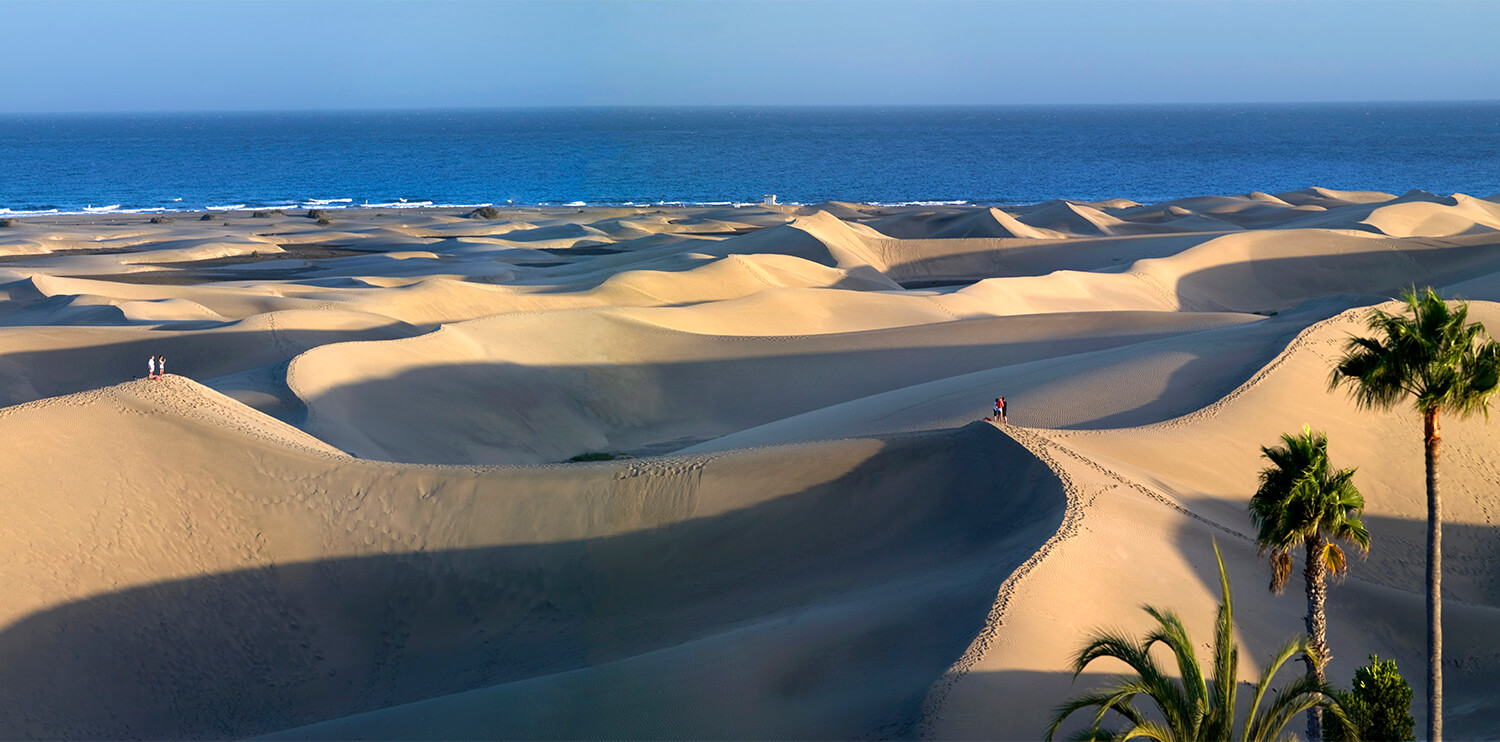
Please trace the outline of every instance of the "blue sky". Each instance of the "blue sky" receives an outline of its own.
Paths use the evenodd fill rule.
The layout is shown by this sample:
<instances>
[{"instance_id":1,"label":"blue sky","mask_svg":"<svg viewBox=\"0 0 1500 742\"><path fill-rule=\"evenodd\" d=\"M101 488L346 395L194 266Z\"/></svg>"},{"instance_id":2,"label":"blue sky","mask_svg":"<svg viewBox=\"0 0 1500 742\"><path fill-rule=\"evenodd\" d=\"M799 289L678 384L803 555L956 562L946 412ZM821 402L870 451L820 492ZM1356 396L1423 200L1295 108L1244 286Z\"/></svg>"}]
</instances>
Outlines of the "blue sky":
<instances>
[{"instance_id":1,"label":"blue sky","mask_svg":"<svg viewBox=\"0 0 1500 742\"><path fill-rule=\"evenodd\" d=\"M1367 0L1112 2L785 1L613 2L523 2L370 0L113 2L0 0L6 30L0 48L0 112L332 109L592 105L761 105L1145 103L1285 101L1500 100L1500 56L1492 36L1500 26L1500 0L1373 2Z\"/></svg>"}]
</instances>

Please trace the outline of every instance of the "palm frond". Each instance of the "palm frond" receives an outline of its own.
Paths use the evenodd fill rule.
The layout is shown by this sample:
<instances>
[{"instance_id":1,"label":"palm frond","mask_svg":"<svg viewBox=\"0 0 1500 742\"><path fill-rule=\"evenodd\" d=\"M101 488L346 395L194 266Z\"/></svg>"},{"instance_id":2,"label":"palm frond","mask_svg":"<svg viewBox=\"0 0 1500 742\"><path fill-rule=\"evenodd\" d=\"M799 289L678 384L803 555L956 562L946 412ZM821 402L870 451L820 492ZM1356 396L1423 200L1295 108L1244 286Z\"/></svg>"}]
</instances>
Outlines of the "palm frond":
<instances>
[{"instance_id":1,"label":"palm frond","mask_svg":"<svg viewBox=\"0 0 1500 742\"><path fill-rule=\"evenodd\" d=\"M1111 730L1100 728L1087 728L1074 733L1068 739L1072 742L1112 742L1119 736ZM1052 737L1048 737L1049 742Z\"/></svg>"},{"instance_id":2,"label":"palm frond","mask_svg":"<svg viewBox=\"0 0 1500 742\"><path fill-rule=\"evenodd\" d=\"M1093 706L1099 709L1088 730L1097 735L1101 730L1100 725L1105 714L1110 711L1115 711L1133 725L1141 723L1145 717L1130 703L1133 693L1123 693L1121 688L1117 687L1104 691L1097 691L1072 698L1055 708L1049 725L1045 734L1045 739L1052 740L1057 730L1066 719L1075 712Z\"/></svg>"},{"instance_id":3,"label":"palm frond","mask_svg":"<svg viewBox=\"0 0 1500 742\"><path fill-rule=\"evenodd\" d=\"M1307 653L1310 648L1308 640L1305 636L1298 635L1291 638L1271 657L1254 688L1242 736L1246 740L1257 740L1262 739L1264 719L1260 709L1274 677L1291 658L1299 654Z\"/></svg>"},{"instance_id":4,"label":"palm frond","mask_svg":"<svg viewBox=\"0 0 1500 742\"><path fill-rule=\"evenodd\" d=\"M1336 544L1331 541L1325 541L1323 547L1323 553L1321 556L1329 573L1333 575L1338 575L1348 568L1346 556L1342 549Z\"/></svg>"},{"instance_id":5,"label":"palm frond","mask_svg":"<svg viewBox=\"0 0 1500 742\"><path fill-rule=\"evenodd\" d=\"M1141 738L1153 740L1157 742L1178 742L1179 737L1173 733L1171 729L1159 723L1152 721L1146 721L1121 731L1116 738L1122 742L1133 739Z\"/></svg>"},{"instance_id":6,"label":"palm frond","mask_svg":"<svg viewBox=\"0 0 1500 742\"><path fill-rule=\"evenodd\" d=\"M1245 742L1268 742L1277 738L1292 719L1314 708L1328 708L1334 704L1333 689L1327 684L1307 675L1300 675L1277 691L1260 719L1252 719L1243 738Z\"/></svg>"},{"instance_id":7,"label":"palm frond","mask_svg":"<svg viewBox=\"0 0 1500 742\"><path fill-rule=\"evenodd\" d=\"M1213 546L1221 586L1221 600L1215 623L1215 633L1213 649L1215 674L1208 709L1210 718L1206 719L1200 736L1220 737L1218 730L1222 729L1222 734L1227 734L1230 730L1236 704L1238 649L1233 637L1233 602L1229 582L1220 551L1215 539Z\"/></svg>"},{"instance_id":8,"label":"palm frond","mask_svg":"<svg viewBox=\"0 0 1500 742\"><path fill-rule=\"evenodd\" d=\"M1272 578L1270 584L1270 589L1273 593L1278 595L1282 593L1292 571L1293 567L1292 557L1288 551L1278 549L1273 552L1270 562L1272 569Z\"/></svg>"},{"instance_id":9,"label":"palm frond","mask_svg":"<svg viewBox=\"0 0 1500 742\"><path fill-rule=\"evenodd\" d=\"M1158 621L1158 627L1147 635L1144 644L1147 651L1157 643L1162 643L1173 653L1182 682L1181 688L1166 678L1162 677L1164 702L1163 712L1169 723L1182 727L1188 723L1186 716L1193 709L1200 707L1207 694L1206 686L1192 640L1181 620L1175 613L1163 611L1148 606L1144 609Z\"/></svg>"},{"instance_id":10,"label":"palm frond","mask_svg":"<svg viewBox=\"0 0 1500 742\"><path fill-rule=\"evenodd\" d=\"M1090 637L1087 644L1075 657L1072 667L1072 672L1075 679L1090 664L1097 659L1106 657L1120 660L1138 672L1152 661L1144 648L1131 638L1109 631L1101 631Z\"/></svg>"},{"instance_id":11,"label":"palm frond","mask_svg":"<svg viewBox=\"0 0 1500 742\"><path fill-rule=\"evenodd\" d=\"M1409 396L1419 410L1444 410L1462 417L1481 413L1487 416L1489 403L1500 389L1500 352L1482 324L1468 322L1469 308L1467 302L1445 302L1431 287L1403 292L1404 312L1398 316L1372 309L1367 326L1377 337L1351 338L1346 343L1345 352L1330 375L1330 389L1347 383L1357 404L1367 408L1388 408Z\"/></svg>"}]
</instances>

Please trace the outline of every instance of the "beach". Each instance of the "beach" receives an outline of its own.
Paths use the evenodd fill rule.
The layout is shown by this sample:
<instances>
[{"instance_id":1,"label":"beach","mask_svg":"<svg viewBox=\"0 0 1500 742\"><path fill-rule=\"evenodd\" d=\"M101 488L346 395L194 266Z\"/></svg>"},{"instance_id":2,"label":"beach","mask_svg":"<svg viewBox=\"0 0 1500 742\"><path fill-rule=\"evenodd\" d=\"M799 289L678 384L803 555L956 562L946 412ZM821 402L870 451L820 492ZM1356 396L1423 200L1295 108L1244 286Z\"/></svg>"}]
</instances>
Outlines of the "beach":
<instances>
[{"instance_id":1,"label":"beach","mask_svg":"<svg viewBox=\"0 0 1500 742\"><path fill-rule=\"evenodd\" d=\"M1500 333L1500 196L1307 189L1138 203L1124 199L989 205L924 203L569 207L247 209L206 212L51 214L0 221L0 563L0 738L562 739L581 738L1040 738L1055 705L1109 677L1102 663L1073 680L1068 662L1092 629L1141 634L1152 624L1141 604L1174 608L1200 643L1210 636L1218 594L1215 543L1234 585L1243 681L1304 622L1300 585L1274 596L1246 509L1268 446L1305 425L1327 432L1335 465L1356 468L1373 546L1329 592L1330 679L1343 686L1371 654L1394 659L1422 698L1426 508L1421 419L1415 410L1363 411L1328 377L1348 338L1409 285L1470 301L1470 316ZM1500 651L1488 636L1500 608L1499 424L1444 418L1446 727L1453 739L1500 736ZM999 395L1010 403L1007 425L987 419ZM147 359L160 357L166 375L148 379Z\"/></svg>"}]
</instances>

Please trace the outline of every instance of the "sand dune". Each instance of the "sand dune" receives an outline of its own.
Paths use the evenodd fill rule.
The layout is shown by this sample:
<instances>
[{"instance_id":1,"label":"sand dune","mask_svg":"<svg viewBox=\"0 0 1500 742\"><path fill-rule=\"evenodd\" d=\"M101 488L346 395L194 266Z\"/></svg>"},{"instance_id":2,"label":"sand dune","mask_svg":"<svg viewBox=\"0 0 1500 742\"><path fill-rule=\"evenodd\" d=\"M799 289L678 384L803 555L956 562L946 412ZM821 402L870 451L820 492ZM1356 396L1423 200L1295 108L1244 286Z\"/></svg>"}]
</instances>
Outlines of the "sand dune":
<instances>
[{"instance_id":1,"label":"sand dune","mask_svg":"<svg viewBox=\"0 0 1500 742\"><path fill-rule=\"evenodd\" d=\"M5 536L8 631L0 642L4 737L241 736L482 686L491 694L547 695L577 683L604 698L637 688L642 732L696 737L735 722L777 736L815 729L834 736L865 736L902 723L987 611L993 584L1054 530L1064 502L1056 482L1036 460L988 425L909 438L864 440L732 455L525 470L403 469L342 458L299 431L275 423L187 380L171 377L10 408L0 418L8 438ZM607 714L559 722L556 714L517 706L499 722L518 737L618 730ZM494 736L486 722L458 717L450 725L420 722L431 737ZM710 663L766 645L797 649L758 653L753 674ZM1002 466L1023 486L997 498L989 483ZM24 434L46 426L74 431L66 440ZM678 673L694 666L706 683L683 688ZM86 460L92 467L37 467L36 462ZM655 665L649 673L615 671L617 662ZM785 717L769 712L790 701L806 711ZM811 657L841 659L807 676ZM769 559L761 551L768 538L786 546ZM889 637L924 634L929 640L892 644ZM98 470L112 473L108 487L92 488ZM204 475L231 487L203 487Z\"/></svg>"},{"instance_id":2,"label":"sand dune","mask_svg":"<svg viewBox=\"0 0 1500 742\"><path fill-rule=\"evenodd\" d=\"M1329 209L1321 213L1286 222L1284 226L1336 229L1359 229L1399 238L1412 237L1446 237L1466 234L1490 232L1500 229L1500 208L1495 204L1461 194L1445 197L1419 191L1414 191L1388 201L1352 204Z\"/></svg>"},{"instance_id":3,"label":"sand dune","mask_svg":"<svg viewBox=\"0 0 1500 742\"><path fill-rule=\"evenodd\" d=\"M1375 545L1368 560L1355 563L1353 577L1333 588L1328 606L1335 657L1328 671L1333 678L1348 677L1370 651L1397 660L1402 668L1421 668L1425 660L1422 596L1425 562L1425 500L1422 487L1420 420L1412 410L1378 414L1358 411L1345 395L1324 389L1327 370L1349 332L1360 329L1362 309L1343 313L1304 332L1287 350L1235 392L1193 414L1146 427L1079 432L1026 430L1020 438L1074 481L1084 522L1097 524L1057 543L1058 555L1011 596L1000 641L979 649L961 679L950 684L933 734L946 737L1004 736L1012 718L1068 692L1068 677L1052 670L1086 629L1106 623L1132 630L1144 628L1143 614L1047 609L1059 592L1108 590L1108 579L1089 568L1089 553L1107 548L1121 564L1152 564L1150 577L1133 581L1131 595L1138 602L1179 606L1190 623L1206 627L1212 610L1209 535L1227 548L1236 586L1236 612L1249 644L1271 648L1303 612L1296 597L1272 597L1264 588L1243 506L1260 465L1258 448L1305 421L1329 432L1331 452L1339 466L1359 466L1358 484L1369 502L1366 515ZM1500 445L1500 431L1477 420L1444 424L1454 463L1452 479L1444 468L1445 503L1450 492L1456 506L1445 517L1445 653L1457 670L1445 688L1462 698L1446 721L1466 729L1460 736L1494 734L1498 705L1478 689L1500 674L1500 662L1482 633L1500 611L1492 514L1494 471L1483 463ZM1500 304L1476 304L1476 319L1500 324ZM1144 521L1164 539L1131 538ZM1190 455L1181 456L1186 440L1194 441Z\"/></svg>"},{"instance_id":4,"label":"sand dune","mask_svg":"<svg viewBox=\"0 0 1500 742\"><path fill-rule=\"evenodd\" d=\"M1366 311L1414 282L1475 300L1473 315L1500 331L1500 205L1464 196L1309 189L1287 193L996 206L831 204L676 208L507 208L481 218L459 209L335 210L324 225L302 213L183 215L155 225L144 215L35 216L0 230L0 313L1 553L0 736L11 738L563 739L568 738L1037 738L1050 707L1098 676L1069 684L1067 657L1090 628L1142 628L1141 602L1173 607L1204 637L1214 605L1211 542L1218 539L1235 582L1246 673L1301 624L1301 600L1267 593L1244 510L1265 445L1306 422L1329 431L1337 464L1358 467L1376 547L1330 595L1331 678L1342 684L1369 652L1395 658L1420 692L1424 499L1416 415L1364 413L1325 387L1330 360ZM1500 426L1445 421L1447 728L1455 739L1500 736L1500 662L1487 639L1500 608L1495 529ZM1011 426L980 423L998 393L1012 400ZM142 380L149 355L168 357L167 379Z\"/></svg>"},{"instance_id":5,"label":"sand dune","mask_svg":"<svg viewBox=\"0 0 1500 742\"><path fill-rule=\"evenodd\" d=\"M1092 207L1065 201L1057 201L1027 211L1019 216L1018 220L1033 227L1074 236L1093 236L1122 234L1121 230L1127 227L1128 223Z\"/></svg>"},{"instance_id":6,"label":"sand dune","mask_svg":"<svg viewBox=\"0 0 1500 742\"><path fill-rule=\"evenodd\" d=\"M1050 239L1062 238L1064 235L1060 232L1031 226L996 208L991 208L968 213L955 214L939 228L930 232L930 238L1005 238Z\"/></svg>"},{"instance_id":7,"label":"sand dune","mask_svg":"<svg viewBox=\"0 0 1500 742\"><path fill-rule=\"evenodd\" d=\"M505 316L446 326L434 334L386 343L352 343L327 346L297 357L288 373L288 383L309 410L308 428L324 440L362 457L418 463L532 464L561 461L578 454L602 451L663 452L790 415L814 406L825 406L910 384L1060 353L1076 353L1192 329L1220 320L1166 312L1128 322L1110 314L1003 317L807 337L710 336L673 332L606 313L581 312L560 316L534 314ZM560 332L572 341L565 344L547 342Z\"/></svg>"},{"instance_id":8,"label":"sand dune","mask_svg":"<svg viewBox=\"0 0 1500 742\"><path fill-rule=\"evenodd\" d=\"M1396 198L1391 194L1373 191L1343 191L1314 186L1310 188L1294 191L1274 194L1279 200L1297 206L1315 206L1323 208L1330 208L1354 204L1362 204L1386 202Z\"/></svg>"}]
</instances>

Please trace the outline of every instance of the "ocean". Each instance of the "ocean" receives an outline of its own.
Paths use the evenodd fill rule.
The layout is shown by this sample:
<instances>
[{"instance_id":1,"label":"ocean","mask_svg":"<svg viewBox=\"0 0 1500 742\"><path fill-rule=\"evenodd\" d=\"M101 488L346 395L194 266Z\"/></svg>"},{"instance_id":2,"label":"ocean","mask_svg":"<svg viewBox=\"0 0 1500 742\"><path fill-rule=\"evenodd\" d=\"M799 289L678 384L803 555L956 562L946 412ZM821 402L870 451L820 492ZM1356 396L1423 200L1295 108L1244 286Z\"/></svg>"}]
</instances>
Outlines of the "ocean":
<instances>
[{"instance_id":1,"label":"ocean","mask_svg":"<svg viewBox=\"0 0 1500 742\"><path fill-rule=\"evenodd\" d=\"M794 204L838 200L874 203L941 202L999 204L1116 198L1156 202L1187 196L1295 190L1315 185L1350 190L1461 192L1484 197L1500 192L1500 102L1473 103L789 108L611 108L271 113L0 115L0 214L178 211L256 207L391 208L414 206L755 203L769 193Z\"/></svg>"}]
</instances>

